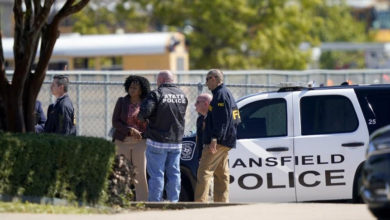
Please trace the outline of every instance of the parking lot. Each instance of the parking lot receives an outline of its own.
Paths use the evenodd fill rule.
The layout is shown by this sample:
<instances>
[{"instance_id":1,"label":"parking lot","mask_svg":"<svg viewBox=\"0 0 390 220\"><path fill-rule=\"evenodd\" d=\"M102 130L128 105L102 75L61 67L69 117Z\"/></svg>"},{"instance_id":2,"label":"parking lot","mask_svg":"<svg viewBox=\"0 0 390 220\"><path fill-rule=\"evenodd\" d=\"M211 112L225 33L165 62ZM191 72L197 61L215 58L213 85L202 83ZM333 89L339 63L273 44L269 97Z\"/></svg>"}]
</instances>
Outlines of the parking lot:
<instances>
[{"instance_id":1,"label":"parking lot","mask_svg":"<svg viewBox=\"0 0 390 220\"><path fill-rule=\"evenodd\" d=\"M127 213L111 215L73 215L31 214L0 214L0 219L11 220L20 220L24 219L35 220L47 220L51 219L62 220L78 219L83 220L120 220L125 219L148 220L162 219L171 220L205 220L209 219L216 220L225 220L229 219L240 220L262 219L283 220L337 220L364 220L375 219L364 204L308 203L258 203L255 204L209 208L204 208L177 210L157 210L153 209L145 211L134 211Z\"/></svg>"}]
</instances>

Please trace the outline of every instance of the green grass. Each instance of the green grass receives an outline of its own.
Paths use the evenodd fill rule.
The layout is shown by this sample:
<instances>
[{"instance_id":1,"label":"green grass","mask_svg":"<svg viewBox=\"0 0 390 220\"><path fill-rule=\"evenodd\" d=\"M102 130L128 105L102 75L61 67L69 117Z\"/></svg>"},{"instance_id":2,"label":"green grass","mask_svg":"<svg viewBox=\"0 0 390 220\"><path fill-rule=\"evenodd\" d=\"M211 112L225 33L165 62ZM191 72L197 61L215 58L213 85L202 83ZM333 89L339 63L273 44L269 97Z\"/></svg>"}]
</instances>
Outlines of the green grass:
<instances>
[{"instance_id":1,"label":"green grass","mask_svg":"<svg viewBox=\"0 0 390 220\"><path fill-rule=\"evenodd\" d=\"M36 204L25 202L27 203L15 202L0 202L0 213L26 213L59 214L113 214L122 211L114 208L102 207L98 208L94 207L88 207L66 206L60 206Z\"/></svg>"}]
</instances>

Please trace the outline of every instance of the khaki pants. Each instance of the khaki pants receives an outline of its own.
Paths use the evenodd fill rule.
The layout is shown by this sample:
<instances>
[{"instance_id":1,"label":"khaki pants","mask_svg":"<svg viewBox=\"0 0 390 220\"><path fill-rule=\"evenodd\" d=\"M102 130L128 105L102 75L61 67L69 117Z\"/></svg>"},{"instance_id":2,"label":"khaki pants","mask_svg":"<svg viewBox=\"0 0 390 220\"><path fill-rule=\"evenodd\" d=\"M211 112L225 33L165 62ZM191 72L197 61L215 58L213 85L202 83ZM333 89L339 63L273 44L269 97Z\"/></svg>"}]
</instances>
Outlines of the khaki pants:
<instances>
[{"instance_id":1,"label":"khaki pants","mask_svg":"<svg viewBox=\"0 0 390 220\"><path fill-rule=\"evenodd\" d=\"M210 184L211 177L215 176L214 177L214 202L229 202L229 178L228 155L228 151L231 149L222 145L217 145L217 151L214 155L210 152L208 145L204 145L200 162L197 174L197 181L195 193L195 201L200 202L208 202L208 195Z\"/></svg>"},{"instance_id":2,"label":"khaki pants","mask_svg":"<svg viewBox=\"0 0 390 220\"><path fill-rule=\"evenodd\" d=\"M146 147L146 139L138 140L131 137L126 137L124 141L114 140L117 147L117 155L124 154L125 158L132 162L135 167L136 177L137 183L135 184L136 196L136 201L147 201L148 195L147 179L146 172L146 159L145 155Z\"/></svg>"}]
</instances>

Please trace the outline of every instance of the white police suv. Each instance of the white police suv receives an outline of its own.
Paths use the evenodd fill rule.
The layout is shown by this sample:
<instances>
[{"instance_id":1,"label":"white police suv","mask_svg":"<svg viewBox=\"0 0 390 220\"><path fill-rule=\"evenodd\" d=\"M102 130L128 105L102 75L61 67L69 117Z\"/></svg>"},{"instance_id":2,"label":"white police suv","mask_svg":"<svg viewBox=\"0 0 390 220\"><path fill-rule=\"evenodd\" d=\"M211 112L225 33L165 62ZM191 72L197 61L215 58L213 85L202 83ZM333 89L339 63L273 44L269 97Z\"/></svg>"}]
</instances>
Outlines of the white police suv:
<instances>
[{"instance_id":1,"label":"white police suv","mask_svg":"<svg viewBox=\"0 0 390 220\"><path fill-rule=\"evenodd\" d=\"M390 123L390 85L357 85L355 86L320 87L309 88L298 86L283 87L279 91L254 94L243 98L237 101L242 121L238 128L238 134L237 147L229 152L229 164L231 177L230 190L230 202L277 202L333 200L360 200L359 190L361 175L361 169L365 159L365 153L368 145L370 133L378 128ZM192 200L196 177L196 171L199 160L198 154L201 149L195 149L194 140L189 137L184 139L184 143L181 163L182 171L182 200Z\"/></svg>"}]
</instances>

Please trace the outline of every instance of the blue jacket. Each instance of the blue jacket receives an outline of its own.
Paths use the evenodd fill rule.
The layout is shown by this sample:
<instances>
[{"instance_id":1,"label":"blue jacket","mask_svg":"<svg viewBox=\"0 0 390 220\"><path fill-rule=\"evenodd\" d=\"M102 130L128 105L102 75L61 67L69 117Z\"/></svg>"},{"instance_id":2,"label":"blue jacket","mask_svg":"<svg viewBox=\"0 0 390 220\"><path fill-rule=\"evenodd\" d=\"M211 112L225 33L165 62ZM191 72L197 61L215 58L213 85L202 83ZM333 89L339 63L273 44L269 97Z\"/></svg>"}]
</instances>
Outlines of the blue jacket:
<instances>
[{"instance_id":1,"label":"blue jacket","mask_svg":"<svg viewBox=\"0 0 390 220\"><path fill-rule=\"evenodd\" d=\"M54 133L68 135L76 135L75 119L74 114L74 109L71 100L67 94L59 98L58 98L55 104L51 104L48 108L47 116L47 120L45 124L45 133Z\"/></svg>"},{"instance_id":2,"label":"blue jacket","mask_svg":"<svg viewBox=\"0 0 390 220\"><path fill-rule=\"evenodd\" d=\"M237 126L240 122L240 117L238 109L234 99L230 91L226 88L223 83L212 91L213 97L209 106L209 110L206 118L205 129L203 136L203 144L210 144L212 138L217 138L217 144L223 145L227 147L234 148L236 147Z\"/></svg>"}]
</instances>

